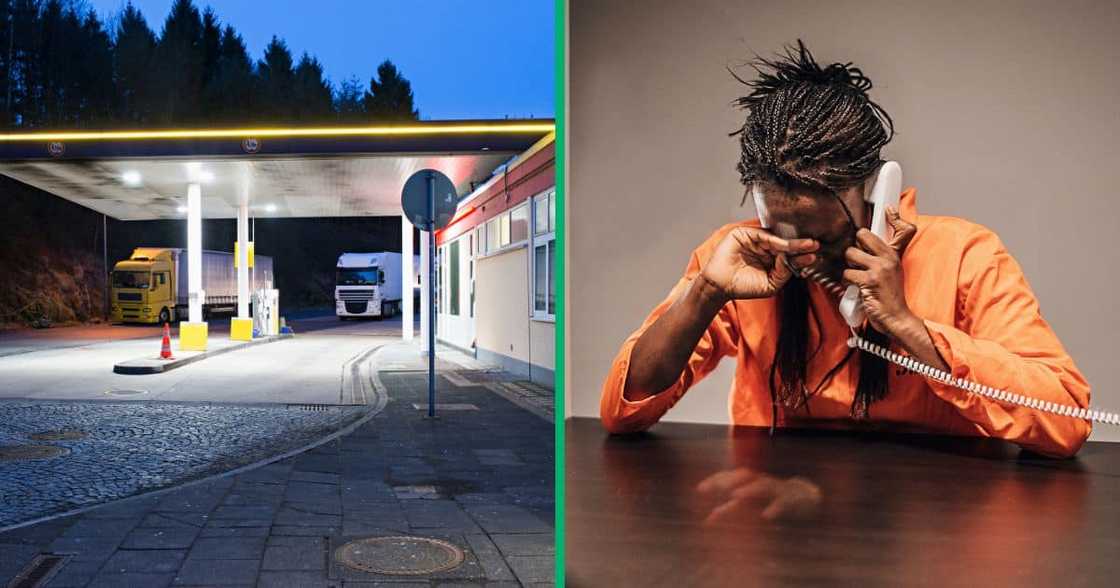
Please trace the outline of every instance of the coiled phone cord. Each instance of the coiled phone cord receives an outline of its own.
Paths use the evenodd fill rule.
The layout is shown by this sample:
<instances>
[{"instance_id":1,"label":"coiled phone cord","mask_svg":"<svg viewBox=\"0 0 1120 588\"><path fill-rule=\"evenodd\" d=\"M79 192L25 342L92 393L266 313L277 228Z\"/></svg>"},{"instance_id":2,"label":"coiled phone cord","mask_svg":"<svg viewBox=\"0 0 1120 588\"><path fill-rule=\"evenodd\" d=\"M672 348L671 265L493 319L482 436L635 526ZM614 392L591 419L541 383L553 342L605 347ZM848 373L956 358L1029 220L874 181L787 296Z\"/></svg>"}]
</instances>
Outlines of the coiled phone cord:
<instances>
[{"instance_id":1,"label":"coiled phone cord","mask_svg":"<svg viewBox=\"0 0 1120 588\"><path fill-rule=\"evenodd\" d=\"M857 334L854 328L850 328L852 335L847 342L849 348L856 348L940 382L981 396L1050 413L1114 425L1120 425L1120 414L1087 408L1077 407L1034 398L984 385L961 378L955 378L949 373L938 369L910 357L899 354L864 339ZM786 259L787 266L795 275L815 281L832 294L838 296L843 295L844 287L836 281L830 279L821 271L811 268L797 268Z\"/></svg>"},{"instance_id":2,"label":"coiled phone cord","mask_svg":"<svg viewBox=\"0 0 1120 588\"><path fill-rule=\"evenodd\" d=\"M985 397L1046 412L1114 425L1120 425L1120 414L1086 408L1077 407L1034 398L984 385L961 378L955 378L950 374L921 362L911 357L904 356L861 338L852 328L852 335L847 342L849 347L859 349L942 383Z\"/></svg>"}]
</instances>

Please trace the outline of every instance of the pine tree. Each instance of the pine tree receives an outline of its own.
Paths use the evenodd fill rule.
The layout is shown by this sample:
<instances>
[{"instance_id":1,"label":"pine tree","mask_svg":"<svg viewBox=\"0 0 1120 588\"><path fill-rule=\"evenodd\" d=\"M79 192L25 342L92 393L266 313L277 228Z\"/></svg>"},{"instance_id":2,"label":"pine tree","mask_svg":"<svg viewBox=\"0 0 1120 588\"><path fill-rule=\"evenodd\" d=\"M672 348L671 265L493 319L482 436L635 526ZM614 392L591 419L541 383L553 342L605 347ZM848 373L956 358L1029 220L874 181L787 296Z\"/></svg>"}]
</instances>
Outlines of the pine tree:
<instances>
[{"instance_id":1,"label":"pine tree","mask_svg":"<svg viewBox=\"0 0 1120 588\"><path fill-rule=\"evenodd\" d=\"M257 82L253 69L253 65L242 38L231 26L227 25L221 33L216 69L207 88L207 103L211 105L212 110L207 113L206 119L217 122L247 122L260 118Z\"/></svg>"},{"instance_id":2,"label":"pine tree","mask_svg":"<svg viewBox=\"0 0 1120 588\"><path fill-rule=\"evenodd\" d=\"M329 119L332 114L332 89L329 83L323 79L323 69L321 64L305 52L302 56L294 71L294 82L293 95L296 119L306 121L320 121Z\"/></svg>"},{"instance_id":3,"label":"pine tree","mask_svg":"<svg viewBox=\"0 0 1120 588\"><path fill-rule=\"evenodd\" d=\"M10 0L0 0L0 127L12 127L14 115L11 100L11 93L14 88L14 84L9 85L13 80L15 73L13 69L14 56L13 45L14 38L12 33L14 1Z\"/></svg>"},{"instance_id":4,"label":"pine tree","mask_svg":"<svg viewBox=\"0 0 1120 588\"><path fill-rule=\"evenodd\" d=\"M354 76L341 83L334 97L334 110L338 119L344 122L352 122L364 120L365 116L364 90L361 81Z\"/></svg>"},{"instance_id":5,"label":"pine tree","mask_svg":"<svg viewBox=\"0 0 1120 588\"><path fill-rule=\"evenodd\" d=\"M115 41L113 53L113 70L118 102L118 119L126 126L135 126L147 124L153 118L155 102L154 87L154 64L156 45L156 38L140 11L129 2L120 15L115 32Z\"/></svg>"},{"instance_id":6,"label":"pine tree","mask_svg":"<svg viewBox=\"0 0 1120 588\"><path fill-rule=\"evenodd\" d=\"M419 112L415 109L413 95L410 82L402 76L394 64L387 60L377 66L377 77L371 78L369 91L365 95L365 109L367 117L374 120L396 121L405 120L418 120Z\"/></svg>"},{"instance_id":7,"label":"pine tree","mask_svg":"<svg viewBox=\"0 0 1120 588\"><path fill-rule=\"evenodd\" d=\"M179 124L200 120L199 106L201 95L203 61L202 22L200 13L191 0L176 0L165 22L157 48L157 68L160 73L158 77L161 94L159 118L166 123Z\"/></svg>"},{"instance_id":8,"label":"pine tree","mask_svg":"<svg viewBox=\"0 0 1120 588\"><path fill-rule=\"evenodd\" d=\"M75 48L73 61L75 74L71 90L73 94L67 102L77 107L77 118L74 122L80 126L95 127L109 126L115 117L116 88L113 79L113 51L111 41L94 11L90 9L82 20L78 39L72 44Z\"/></svg>"},{"instance_id":9,"label":"pine tree","mask_svg":"<svg viewBox=\"0 0 1120 588\"><path fill-rule=\"evenodd\" d=\"M281 121L291 119L296 111L293 97L294 77L291 55L285 42L274 36L264 52L264 59L258 62L257 69L261 87L262 113L271 120Z\"/></svg>"},{"instance_id":10,"label":"pine tree","mask_svg":"<svg viewBox=\"0 0 1120 588\"><path fill-rule=\"evenodd\" d=\"M200 103L200 114L203 119L207 119L210 113L215 111L217 105L213 103L214 96L210 89L217 71L217 63L220 55L221 27L215 14L211 8L207 7L202 14L201 46Z\"/></svg>"},{"instance_id":11,"label":"pine tree","mask_svg":"<svg viewBox=\"0 0 1120 588\"><path fill-rule=\"evenodd\" d=\"M39 122L39 109L41 104L37 102L42 76L39 56L40 46L38 34L39 25L38 16L39 5L38 0L13 0L12 49L12 110L13 124L25 127L37 126Z\"/></svg>"}]
</instances>

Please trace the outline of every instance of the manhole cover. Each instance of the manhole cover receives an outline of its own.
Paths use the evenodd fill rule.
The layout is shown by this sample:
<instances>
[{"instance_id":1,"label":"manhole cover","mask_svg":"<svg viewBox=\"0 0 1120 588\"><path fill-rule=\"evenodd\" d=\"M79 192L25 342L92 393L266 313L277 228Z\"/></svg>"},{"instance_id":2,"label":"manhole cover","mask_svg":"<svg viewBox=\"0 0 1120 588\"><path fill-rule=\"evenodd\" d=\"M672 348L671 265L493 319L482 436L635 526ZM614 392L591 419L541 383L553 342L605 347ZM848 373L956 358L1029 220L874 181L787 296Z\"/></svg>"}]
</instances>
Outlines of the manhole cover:
<instances>
[{"instance_id":1,"label":"manhole cover","mask_svg":"<svg viewBox=\"0 0 1120 588\"><path fill-rule=\"evenodd\" d=\"M49 459L67 454L69 451L62 447L47 445L18 445L16 446L6 446L0 447L0 461L12 461L42 459Z\"/></svg>"},{"instance_id":2,"label":"manhole cover","mask_svg":"<svg viewBox=\"0 0 1120 588\"><path fill-rule=\"evenodd\" d=\"M335 560L352 569L365 572L392 575L425 575L453 569L463 562L465 556L463 550L448 542L432 538L403 536L365 538L350 542L338 548L335 552Z\"/></svg>"},{"instance_id":3,"label":"manhole cover","mask_svg":"<svg viewBox=\"0 0 1120 588\"><path fill-rule=\"evenodd\" d=\"M30 439L41 441L69 441L82 439L88 436L87 432L76 430L60 430L58 431L49 431L37 433L29 435Z\"/></svg>"},{"instance_id":4,"label":"manhole cover","mask_svg":"<svg viewBox=\"0 0 1120 588\"><path fill-rule=\"evenodd\" d=\"M127 396L142 395L147 393L147 390L133 389L111 389L106 391L106 394L110 395L119 396Z\"/></svg>"}]
</instances>

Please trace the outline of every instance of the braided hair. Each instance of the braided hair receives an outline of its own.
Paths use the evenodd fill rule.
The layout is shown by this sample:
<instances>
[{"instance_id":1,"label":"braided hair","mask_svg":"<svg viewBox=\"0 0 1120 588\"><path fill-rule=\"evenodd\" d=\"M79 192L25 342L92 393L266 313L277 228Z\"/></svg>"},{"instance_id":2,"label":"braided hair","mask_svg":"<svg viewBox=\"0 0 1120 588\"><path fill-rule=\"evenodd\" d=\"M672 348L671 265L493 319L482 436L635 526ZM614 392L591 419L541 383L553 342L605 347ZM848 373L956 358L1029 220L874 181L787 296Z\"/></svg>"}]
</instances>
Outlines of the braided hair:
<instances>
[{"instance_id":1,"label":"braided hair","mask_svg":"<svg viewBox=\"0 0 1120 588\"><path fill-rule=\"evenodd\" d=\"M743 185L766 181L789 191L797 190L814 194L835 194L864 181L881 166L880 149L894 137L894 123L886 111L867 97L873 82L851 63L834 63L822 68L799 38L796 49L787 46L785 56L772 61L758 56L750 64L759 75L748 82L729 69L732 76L752 90L733 103L749 113L743 126L731 135L740 137L741 158L737 166ZM780 329L775 357L770 369L769 384L775 418L778 402L794 410L807 405L810 394L806 385L806 364L821 348L808 352L808 322L811 312L806 281L794 277L779 294ZM887 362L866 354L860 357L860 379L850 414L855 418L866 418L870 404L886 395ZM811 393L816 394L852 356L851 350L841 363L833 367ZM887 336L869 328L864 338L886 345ZM821 333L819 319L813 312L813 318Z\"/></svg>"}]
</instances>

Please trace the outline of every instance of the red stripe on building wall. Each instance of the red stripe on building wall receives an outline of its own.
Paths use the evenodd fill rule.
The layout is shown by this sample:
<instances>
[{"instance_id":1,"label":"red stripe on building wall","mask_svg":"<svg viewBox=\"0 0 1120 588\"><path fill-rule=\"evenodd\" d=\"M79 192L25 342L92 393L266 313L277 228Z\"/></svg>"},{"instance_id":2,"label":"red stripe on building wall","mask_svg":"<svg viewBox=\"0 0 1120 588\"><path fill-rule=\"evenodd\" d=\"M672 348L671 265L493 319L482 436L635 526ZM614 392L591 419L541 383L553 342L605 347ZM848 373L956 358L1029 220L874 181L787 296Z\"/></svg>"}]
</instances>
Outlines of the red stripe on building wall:
<instances>
[{"instance_id":1,"label":"red stripe on building wall","mask_svg":"<svg viewBox=\"0 0 1120 588\"><path fill-rule=\"evenodd\" d=\"M483 224L490 219L520 204L535 195L555 186L555 144L551 143L497 179L486 191L462 206L449 225L436 234L437 246L449 242Z\"/></svg>"}]
</instances>

